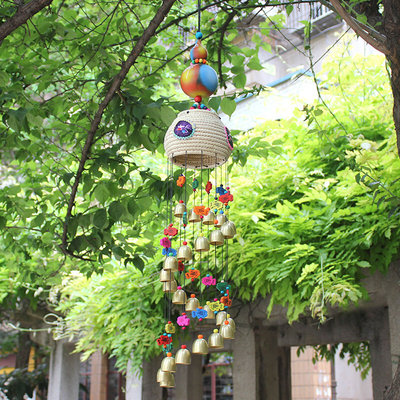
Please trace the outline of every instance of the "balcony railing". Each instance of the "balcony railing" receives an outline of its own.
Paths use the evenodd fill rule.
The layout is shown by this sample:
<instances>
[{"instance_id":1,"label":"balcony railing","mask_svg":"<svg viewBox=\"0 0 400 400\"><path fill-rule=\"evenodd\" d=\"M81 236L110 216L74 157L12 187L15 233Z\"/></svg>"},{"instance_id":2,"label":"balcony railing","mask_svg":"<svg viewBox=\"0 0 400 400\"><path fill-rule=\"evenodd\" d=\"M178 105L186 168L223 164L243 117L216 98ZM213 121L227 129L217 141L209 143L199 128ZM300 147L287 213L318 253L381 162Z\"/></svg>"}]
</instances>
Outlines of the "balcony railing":
<instances>
[{"instance_id":1,"label":"balcony railing","mask_svg":"<svg viewBox=\"0 0 400 400\"><path fill-rule=\"evenodd\" d=\"M289 30L293 32L303 30L304 26L305 25L299 21L308 21L311 19L312 24L317 30L319 32L330 27L339 23L334 12L328 8L328 7L318 3L319 4L301 4L295 5L290 15L288 16L286 25Z\"/></svg>"}]
</instances>

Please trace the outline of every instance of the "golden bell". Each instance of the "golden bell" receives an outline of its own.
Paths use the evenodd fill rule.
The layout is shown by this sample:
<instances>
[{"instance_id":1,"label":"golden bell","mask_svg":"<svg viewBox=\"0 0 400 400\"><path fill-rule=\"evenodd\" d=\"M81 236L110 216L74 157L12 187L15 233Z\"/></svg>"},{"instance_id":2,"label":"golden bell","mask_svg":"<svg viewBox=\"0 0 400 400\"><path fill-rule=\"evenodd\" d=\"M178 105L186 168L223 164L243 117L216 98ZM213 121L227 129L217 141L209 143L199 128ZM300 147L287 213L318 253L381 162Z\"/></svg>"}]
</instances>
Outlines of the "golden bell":
<instances>
[{"instance_id":1,"label":"golden bell","mask_svg":"<svg viewBox=\"0 0 400 400\"><path fill-rule=\"evenodd\" d=\"M212 348L216 349L223 348L224 346L224 340L220 333L219 333L218 329L214 329L213 333L210 336L208 342L209 347Z\"/></svg>"},{"instance_id":2,"label":"golden bell","mask_svg":"<svg viewBox=\"0 0 400 400\"><path fill-rule=\"evenodd\" d=\"M223 324L222 324L220 328L220 332L221 336L225 339L234 339L234 332L235 334L234 328L230 325L228 320L225 320Z\"/></svg>"},{"instance_id":3,"label":"golden bell","mask_svg":"<svg viewBox=\"0 0 400 400\"><path fill-rule=\"evenodd\" d=\"M221 231L221 230L218 229L211 232L209 240L211 245L215 245L218 246L223 245L224 241L224 236Z\"/></svg>"},{"instance_id":4,"label":"golden bell","mask_svg":"<svg viewBox=\"0 0 400 400\"><path fill-rule=\"evenodd\" d=\"M227 318L227 313L224 311L219 311L216 316L216 325L221 325Z\"/></svg>"},{"instance_id":5,"label":"golden bell","mask_svg":"<svg viewBox=\"0 0 400 400\"><path fill-rule=\"evenodd\" d=\"M180 218L182 218L183 215L186 211L186 205L183 203L178 203L175 207L174 212L174 216Z\"/></svg>"},{"instance_id":6,"label":"golden bell","mask_svg":"<svg viewBox=\"0 0 400 400\"><path fill-rule=\"evenodd\" d=\"M200 216L195 213L193 209L192 209L189 214L188 221L192 223L200 222L201 220Z\"/></svg>"},{"instance_id":7,"label":"golden bell","mask_svg":"<svg viewBox=\"0 0 400 400\"><path fill-rule=\"evenodd\" d=\"M207 304L206 305L205 304L203 308L206 312L207 310L207 315L205 319L215 319L215 315L214 313Z\"/></svg>"},{"instance_id":8,"label":"golden bell","mask_svg":"<svg viewBox=\"0 0 400 400\"><path fill-rule=\"evenodd\" d=\"M172 388L175 387L175 379L173 374L169 372L165 372L165 376L164 374L162 378L163 378L160 382L160 387L168 388Z\"/></svg>"},{"instance_id":9,"label":"golden bell","mask_svg":"<svg viewBox=\"0 0 400 400\"><path fill-rule=\"evenodd\" d=\"M177 272L178 270L178 261L175 257L171 256L167 256L165 260L163 269L172 271L173 272Z\"/></svg>"},{"instance_id":10,"label":"golden bell","mask_svg":"<svg viewBox=\"0 0 400 400\"><path fill-rule=\"evenodd\" d=\"M175 361L176 359L176 364L189 365L191 364L191 355L186 345L182 345L181 347L182 348L177 351Z\"/></svg>"},{"instance_id":11,"label":"golden bell","mask_svg":"<svg viewBox=\"0 0 400 400\"><path fill-rule=\"evenodd\" d=\"M185 308L185 311L196 311L200 304L198 299L195 296L195 294L191 294L191 297L187 300Z\"/></svg>"},{"instance_id":12,"label":"golden bell","mask_svg":"<svg viewBox=\"0 0 400 400\"><path fill-rule=\"evenodd\" d=\"M208 214L203 218L202 223L205 225L214 225L215 217L215 213L210 210Z\"/></svg>"},{"instance_id":13,"label":"golden bell","mask_svg":"<svg viewBox=\"0 0 400 400\"><path fill-rule=\"evenodd\" d=\"M167 293L173 293L177 291L177 283L174 278L174 280L167 282L163 282L163 291Z\"/></svg>"},{"instance_id":14,"label":"golden bell","mask_svg":"<svg viewBox=\"0 0 400 400\"><path fill-rule=\"evenodd\" d=\"M177 259L180 261L188 261L192 260L192 251L190 247L184 241L184 244L178 248L177 255Z\"/></svg>"},{"instance_id":15,"label":"golden bell","mask_svg":"<svg viewBox=\"0 0 400 400\"><path fill-rule=\"evenodd\" d=\"M192 351L193 354L204 354L202 355L208 354L208 346L207 342L203 337L203 335L198 335L198 339L197 339L193 342Z\"/></svg>"},{"instance_id":16,"label":"golden bell","mask_svg":"<svg viewBox=\"0 0 400 400\"><path fill-rule=\"evenodd\" d=\"M172 373L169 372L165 372L160 369L162 368L158 369L157 374L157 381L159 384L162 380L166 380L167 379L167 375Z\"/></svg>"},{"instance_id":17,"label":"golden bell","mask_svg":"<svg viewBox=\"0 0 400 400\"><path fill-rule=\"evenodd\" d=\"M219 228L227 221L227 219L225 214L218 214L216 219L217 223L215 223L215 226Z\"/></svg>"},{"instance_id":18,"label":"golden bell","mask_svg":"<svg viewBox=\"0 0 400 400\"><path fill-rule=\"evenodd\" d=\"M196 240L195 242L195 246L194 246L196 251L201 252L209 251L209 246L210 244L208 238L203 236L199 236Z\"/></svg>"},{"instance_id":19,"label":"golden bell","mask_svg":"<svg viewBox=\"0 0 400 400\"><path fill-rule=\"evenodd\" d=\"M230 316L230 314L227 314L227 322L228 320L230 327L231 325L234 330L235 333L236 329L236 325L234 321Z\"/></svg>"},{"instance_id":20,"label":"golden bell","mask_svg":"<svg viewBox=\"0 0 400 400\"><path fill-rule=\"evenodd\" d=\"M162 361L161 366L161 370L165 372L176 372L176 364L175 359L176 358L172 357L172 353L167 353L167 357L165 357Z\"/></svg>"},{"instance_id":21,"label":"golden bell","mask_svg":"<svg viewBox=\"0 0 400 400\"><path fill-rule=\"evenodd\" d=\"M173 280L174 278L174 273L170 270L166 270L162 269L160 272L160 281L163 282L169 282Z\"/></svg>"},{"instance_id":22,"label":"golden bell","mask_svg":"<svg viewBox=\"0 0 400 400\"><path fill-rule=\"evenodd\" d=\"M235 224L231 221L226 221L221 227L221 231L223 235L226 239L230 239L234 237L236 234L236 229Z\"/></svg>"},{"instance_id":23,"label":"golden bell","mask_svg":"<svg viewBox=\"0 0 400 400\"><path fill-rule=\"evenodd\" d=\"M185 291L184 290L183 291L181 286L177 286L177 291L173 294L172 301L173 304L182 304L180 305L186 304L187 300L187 296Z\"/></svg>"}]
</instances>

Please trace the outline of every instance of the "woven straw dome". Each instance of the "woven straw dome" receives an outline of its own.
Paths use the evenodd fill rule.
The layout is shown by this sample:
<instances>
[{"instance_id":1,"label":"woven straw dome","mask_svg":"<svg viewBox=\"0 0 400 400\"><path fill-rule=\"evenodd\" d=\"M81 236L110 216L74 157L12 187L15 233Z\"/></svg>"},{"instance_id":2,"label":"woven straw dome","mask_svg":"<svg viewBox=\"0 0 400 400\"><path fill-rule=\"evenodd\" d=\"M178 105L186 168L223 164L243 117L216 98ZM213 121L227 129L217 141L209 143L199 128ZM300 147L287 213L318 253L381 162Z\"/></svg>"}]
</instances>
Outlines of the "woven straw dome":
<instances>
[{"instance_id":1,"label":"woven straw dome","mask_svg":"<svg viewBox=\"0 0 400 400\"><path fill-rule=\"evenodd\" d=\"M214 111L201 109L192 109L180 112L167 131L164 140L164 148L169 159L176 165L194 169L207 168L212 168L224 164L228 159L232 151L232 143L229 131L222 122L221 119Z\"/></svg>"}]
</instances>

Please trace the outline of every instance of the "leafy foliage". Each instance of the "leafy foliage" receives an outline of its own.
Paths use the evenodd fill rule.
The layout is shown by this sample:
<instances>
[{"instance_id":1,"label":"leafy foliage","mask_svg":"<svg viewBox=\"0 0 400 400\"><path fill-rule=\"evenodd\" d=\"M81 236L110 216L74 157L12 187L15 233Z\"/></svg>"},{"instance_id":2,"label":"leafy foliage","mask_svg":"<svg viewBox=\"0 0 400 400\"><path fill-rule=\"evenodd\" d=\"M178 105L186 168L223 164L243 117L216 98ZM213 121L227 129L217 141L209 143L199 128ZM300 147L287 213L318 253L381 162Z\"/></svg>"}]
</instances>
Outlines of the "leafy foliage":
<instances>
[{"instance_id":1,"label":"leafy foliage","mask_svg":"<svg viewBox=\"0 0 400 400\"><path fill-rule=\"evenodd\" d=\"M376 270L385 272L392 259L397 256L400 230L398 219L389 214L398 197L376 204L375 185L367 185L357 179L358 174L368 173L382 190L398 193L400 184L392 179L400 173L400 162L396 155L389 101L382 107L382 98L388 98L389 86L382 72L383 58L353 58L330 61L322 75L326 104L335 109L335 118L317 103L307 106L290 120L269 122L243 135L235 135L238 142L234 155L235 161L245 166L232 168L231 183L235 196L231 217L238 229L237 240L230 247L229 274L234 283L235 297L246 302L259 297L270 296L270 310L275 303L287 306L289 320L293 321L309 310L323 322L328 306L344 306L368 298L361 279ZM62 289L61 311L66 314L64 334L81 334L78 347L88 355L99 347L117 356L120 366L124 367L133 354L135 367L156 351L155 341L163 322L161 286L157 279L158 258L146 262L142 274L134 267L87 281L83 277L70 281ZM369 366L363 351L357 359L358 346L345 348L365 372ZM210 272L220 273L220 265L210 265ZM158 229L152 232L155 244L158 240ZM355 72L354 65L362 66L362 73Z\"/></svg>"}]
</instances>

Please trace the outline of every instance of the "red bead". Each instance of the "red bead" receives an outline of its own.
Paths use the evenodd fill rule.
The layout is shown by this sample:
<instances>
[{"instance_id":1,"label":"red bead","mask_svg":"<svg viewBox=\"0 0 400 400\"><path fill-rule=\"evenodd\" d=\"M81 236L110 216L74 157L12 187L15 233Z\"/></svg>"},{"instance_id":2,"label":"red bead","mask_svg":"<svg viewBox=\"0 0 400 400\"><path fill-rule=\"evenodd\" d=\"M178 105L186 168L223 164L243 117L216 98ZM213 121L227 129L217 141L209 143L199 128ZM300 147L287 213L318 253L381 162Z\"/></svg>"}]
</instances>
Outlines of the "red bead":
<instances>
[{"instance_id":1,"label":"red bead","mask_svg":"<svg viewBox=\"0 0 400 400\"><path fill-rule=\"evenodd\" d=\"M186 345L182 345L181 347L182 349L186 349L188 347Z\"/></svg>"},{"instance_id":2,"label":"red bead","mask_svg":"<svg viewBox=\"0 0 400 400\"><path fill-rule=\"evenodd\" d=\"M169 321L168 320L168 324L171 324L173 322Z\"/></svg>"},{"instance_id":3,"label":"red bead","mask_svg":"<svg viewBox=\"0 0 400 400\"><path fill-rule=\"evenodd\" d=\"M181 203L181 204L185 202L182 200L180 200L179 203Z\"/></svg>"},{"instance_id":4,"label":"red bead","mask_svg":"<svg viewBox=\"0 0 400 400\"><path fill-rule=\"evenodd\" d=\"M185 241L184 240L183 245L187 245L187 241Z\"/></svg>"},{"instance_id":5,"label":"red bead","mask_svg":"<svg viewBox=\"0 0 400 400\"><path fill-rule=\"evenodd\" d=\"M186 328L187 327L182 327L182 330L185 330Z\"/></svg>"},{"instance_id":6,"label":"red bead","mask_svg":"<svg viewBox=\"0 0 400 400\"><path fill-rule=\"evenodd\" d=\"M203 219L205 217L202 215L200 215L200 219Z\"/></svg>"},{"instance_id":7,"label":"red bead","mask_svg":"<svg viewBox=\"0 0 400 400\"><path fill-rule=\"evenodd\" d=\"M200 103L202 101L202 97L200 96L196 96L194 99L195 102Z\"/></svg>"},{"instance_id":8,"label":"red bead","mask_svg":"<svg viewBox=\"0 0 400 400\"><path fill-rule=\"evenodd\" d=\"M200 318L199 317L199 321L202 321L204 319Z\"/></svg>"}]
</instances>

